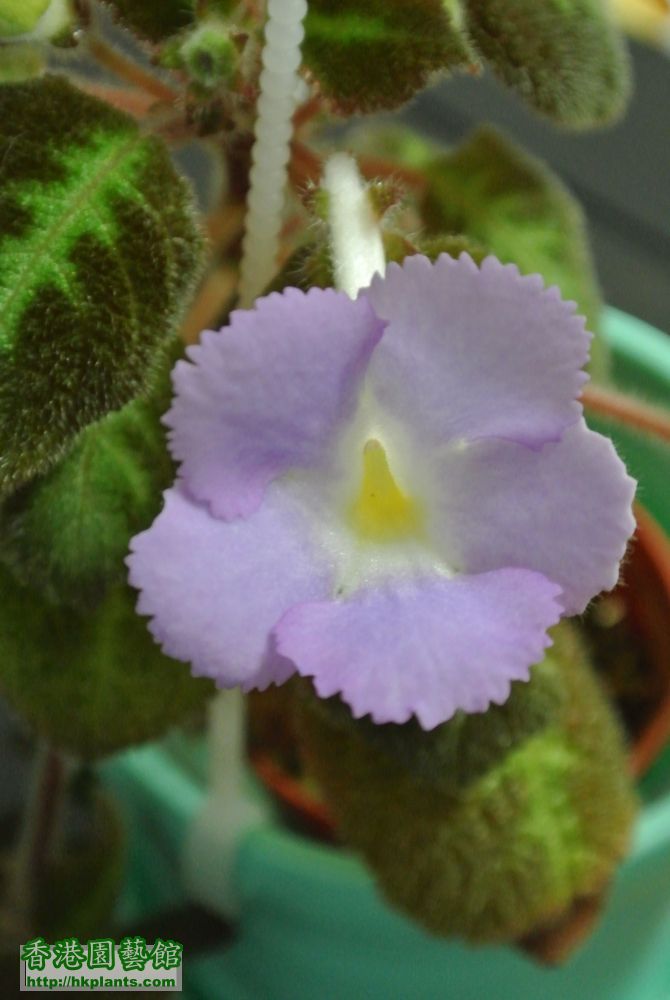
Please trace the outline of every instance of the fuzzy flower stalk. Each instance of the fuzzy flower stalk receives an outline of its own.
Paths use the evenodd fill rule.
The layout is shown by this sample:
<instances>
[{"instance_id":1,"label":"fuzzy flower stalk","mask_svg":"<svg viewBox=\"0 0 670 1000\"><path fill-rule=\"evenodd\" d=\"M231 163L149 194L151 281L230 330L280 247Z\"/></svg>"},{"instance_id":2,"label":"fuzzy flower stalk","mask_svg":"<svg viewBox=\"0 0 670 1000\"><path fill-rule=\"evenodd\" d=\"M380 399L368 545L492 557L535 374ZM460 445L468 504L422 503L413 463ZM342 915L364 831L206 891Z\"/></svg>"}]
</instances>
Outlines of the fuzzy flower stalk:
<instances>
[{"instance_id":1,"label":"fuzzy flower stalk","mask_svg":"<svg viewBox=\"0 0 670 1000\"><path fill-rule=\"evenodd\" d=\"M293 126L292 121L300 80L298 70L301 59L301 44L304 34L303 20L307 12L307 0L269 0L260 81L260 96L258 101L252 161L240 282L240 302L248 306L271 280L276 270L280 231Z\"/></svg>"},{"instance_id":2,"label":"fuzzy flower stalk","mask_svg":"<svg viewBox=\"0 0 670 1000\"><path fill-rule=\"evenodd\" d=\"M338 225L338 212L356 201L357 174L337 158L326 169L339 289L288 290L259 299L253 309L237 311L222 331L207 331L174 371L175 400L165 419L179 475L152 527L133 539L129 579L140 592L138 608L163 650L224 687L263 688L298 674L311 678L320 697L341 696L356 718L368 715L377 723L404 723L414 716L427 731L461 711L476 713L507 700L513 680L525 680L550 643L547 632L562 616L580 614L595 595L614 586L634 522L631 509L635 486L609 440L586 427L580 403L590 340L582 317L538 276L521 276L517 268L489 257L478 267L469 256L410 257L385 269L376 249L366 262L351 226Z\"/></svg>"}]
</instances>

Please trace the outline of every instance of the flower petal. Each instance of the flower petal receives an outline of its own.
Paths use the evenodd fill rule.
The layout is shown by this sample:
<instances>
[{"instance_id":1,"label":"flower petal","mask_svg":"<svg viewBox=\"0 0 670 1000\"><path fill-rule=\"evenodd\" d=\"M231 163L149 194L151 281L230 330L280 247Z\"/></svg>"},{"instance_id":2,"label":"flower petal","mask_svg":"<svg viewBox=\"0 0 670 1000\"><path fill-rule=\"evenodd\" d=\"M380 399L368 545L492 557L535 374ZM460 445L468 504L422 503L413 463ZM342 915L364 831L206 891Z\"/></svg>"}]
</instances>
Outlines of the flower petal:
<instances>
[{"instance_id":1,"label":"flower petal","mask_svg":"<svg viewBox=\"0 0 670 1000\"><path fill-rule=\"evenodd\" d=\"M591 598L617 584L620 563L635 525L631 508L636 484L628 475L610 440L588 429L583 420L567 430L559 444L548 444L538 453L505 441L482 441L448 452L439 465L441 494L434 532L450 564L469 574L510 566L523 566L538 571L561 585L566 614L581 613Z\"/></svg>"},{"instance_id":2,"label":"flower petal","mask_svg":"<svg viewBox=\"0 0 670 1000\"><path fill-rule=\"evenodd\" d=\"M545 630L557 622L562 610L556 599L561 589L541 575L528 570L506 569L495 572L457 578L433 577L362 591L348 601L309 603L293 607L274 629L279 652L294 661L300 674L313 677L317 693L324 698L340 693L358 718L370 712L374 723L405 722L414 714L424 729L430 729L452 717L460 709L470 712L484 711L491 703L502 703L508 697L512 680L528 679L530 667L542 659L544 650L550 643Z\"/></svg>"},{"instance_id":3,"label":"flower petal","mask_svg":"<svg viewBox=\"0 0 670 1000\"><path fill-rule=\"evenodd\" d=\"M367 374L380 405L415 429L415 434L429 445L452 438L500 437L535 447L559 438L564 429L580 417L579 391L587 376L580 370L587 360L590 336L585 330L583 318L574 315L575 304L562 301L557 288L545 289L539 275L522 277L514 265L504 265L491 256L478 268L466 253L457 260L443 254L434 264L419 256L407 258L402 266L390 264L384 279L375 278L366 294L379 317L390 322L375 350Z\"/></svg>"},{"instance_id":4,"label":"flower petal","mask_svg":"<svg viewBox=\"0 0 670 1000\"><path fill-rule=\"evenodd\" d=\"M271 488L261 509L251 518L228 523L213 517L206 506L190 499L181 483L165 493L165 507L149 529L134 538L128 562L131 584L140 590L137 612L152 618L148 628L169 656L192 663L194 674L212 677L222 686L265 687L274 680L279 684L293 672L293 667L278 656L269 636L274 625L293 603L321 598L329 594L330 571L314 552L306 533L304 520L298 508L278 490Z\"/></svg>"},{"instance_id":5,"label":"flower petal","mask_svg":"<svg viewBox=\"0 0 670 1000\"><path fill-rule=\"evenodd\" d=\"M227 519L248 515L258 508L268 483L291 467L309 468L318 464L339 423L350 413L371 351L384 328L364 298L353 302L345 294L329 289L312 289L307 295L293 288L259 300L253 310L233 312L230 325L217 333L206 330L199 345L188 350L189 360L177 364L174 375L175 401L164 422L171 428L170 444L190 493L197 499L208 502L213 513Z\"/></svg>"}]
</instances>

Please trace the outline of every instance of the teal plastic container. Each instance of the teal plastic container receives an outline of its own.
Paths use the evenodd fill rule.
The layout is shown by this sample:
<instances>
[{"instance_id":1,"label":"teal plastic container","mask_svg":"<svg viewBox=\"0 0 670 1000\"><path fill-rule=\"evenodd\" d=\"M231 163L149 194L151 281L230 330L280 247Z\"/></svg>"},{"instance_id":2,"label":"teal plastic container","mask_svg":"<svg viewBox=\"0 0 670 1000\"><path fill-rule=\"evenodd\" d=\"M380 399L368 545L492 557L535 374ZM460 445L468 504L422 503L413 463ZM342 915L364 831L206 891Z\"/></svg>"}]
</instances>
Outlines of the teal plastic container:
<instances>
[{"instance_id":1,"label":"teal plastic container","mask_svg":"<svg viewBox=\"0 0 670 1000\"><path fill-rule=\"evenodd\" d=\"M384 903L364 867L347 852L312 843L273 824L249 833L240 845L234 875L241 911L238 939L231 946L198 958L184 957L184 995L193 1000L630 1000L670 1000L670 754L667 750L641 784L645 804L637 826L633 850L618 874L604 916L592 938L567 965L557 970L540 967L510 948L473 948L432 938ZM130 831L129 871L123 906L123 920L129 925L186 900L180 877L181 856L188 828L204 802L204 749L202 744L174 743L129 752L109 763L102 772L126 806ZM643 323L611 310L605 331L614 351L616 382L654 401L670 403L670 339ZM597 426L611 433L641 484L640 493L649 510L670 532L670 450L598 420Z\"/></svg>"}]
</instances>

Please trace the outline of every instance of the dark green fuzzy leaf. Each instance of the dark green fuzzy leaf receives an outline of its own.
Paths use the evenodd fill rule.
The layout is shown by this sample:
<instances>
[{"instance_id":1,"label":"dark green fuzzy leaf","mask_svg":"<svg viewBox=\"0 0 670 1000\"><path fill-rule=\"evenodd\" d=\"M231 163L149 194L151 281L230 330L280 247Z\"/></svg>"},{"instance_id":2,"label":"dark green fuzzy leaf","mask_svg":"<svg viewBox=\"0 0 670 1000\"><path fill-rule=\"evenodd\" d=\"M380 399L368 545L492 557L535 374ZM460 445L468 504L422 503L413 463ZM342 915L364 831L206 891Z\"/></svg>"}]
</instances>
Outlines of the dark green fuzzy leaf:
<instances>
[{"instance_id":1,"label":"dark green fuzzy leaf","mask_svg":"<svg viewBox=\"0 0 670 1000\"><path fill-rule=\"evenodd\" d=\"M52 605L27 588L21 587L5 568L0 568L0 690L40 736L59 749L84 758L97 757L159 736L197 710L214 691L211 681L191 677L188 666L165 657L152 639L145 622L134 611L137 593L124 584L110 590L103 603L91 613Z\"/></svg>"},{"instance_id":2,"label":"dark green fuzzy leaf","mask_svg":"<svg viewBox=\"0 0 670 1000\"><path fill-rule=\"evenodd\" d=\"M465 0L470 35L480 51L503 82L512 87L539 112L562 124L578 128L586 128L607 123L620 116L626 105L630 92L630 69L622 39L614 26L605 0Z\"/></svg>"},{"instance_id":3,"label":"dark green fuzzy leaf","mask_svg":"<svg viewBox=\"0 0 670 1000\"><path fill-rule=\"evenodd\" d=\"M123 24L143 37L155 43L169 37L193 22L195 0L107 0Z\"/></svg>"},{"instance_id":4,"label":"dark green fuzzy leaf","mask_svg":"<svg viewBox=\"0 0 670 1000\"><path fill-rule=\"evenodd\" d=\"M0 493L9 491L55 463L83 427L138 396L150 386L198 268L201 241L193 219L189 190L175 172L162 142L142 135L133 120L74 88L61 77L50 78L0 88L0 162L2 166L0 200Z\"/></svg>"},{"instance_id":5,"label":"dark green fuzzy leaf","mask_svg":"<svg viewBox=\"0 0 670 1000\"><path fill-rule=\"evenodd\" d=\"M442 237L449 233L462 234L483 246L505 263L516 263L523 274L540 273L548 285L557 284L564 298L576 301L591 330L597 330L601 303L586 231L585 219L581 208L556 175L533 157L521 150L493 129L486 127L476 130L459 148L435 158L426 169L428 188L421 208L429 234ZM598 341L592 345L593 374L602 375L605 367L604 349Z\"/></svg>"},{"instance_id":6,"label":"dark green fuzzy leaf","mask_svg":"<svg viewBox=\"0 0 670 1000\"><path fill-rule=\"evenodd\" d=\"M636 802L629 775L622 733L568 622L554 630L555 645L542 668L557 676L564 693L543 726L504 753L482 776L454 792L415 773L369 739L369 726L351 721L346 727L333 722L322 709L302 706L301 723L310 763L345 838L367 859L388 899L433 932L445 936L461 936L473 942L503 942L516 940L562 916L577 899L597 894L606 886L628 845ZM471 717L468 741L486 743L493 718L487 713ZM457 739L439 761L444 769L459 770L463 744ZM431 734L425 734L427 755L432 751Z\"/></svg>"},{"instance_id":7,"label":"dark green fuzzy leaf","mask_svg":"<svg viewBox=\"0 0 670 1000\"><path fill-rule=\"evenodd\" d=\"M102 600L108 586L126 579L125 559L131 537L149 526L160 509L162 491L172 484L175 472L166 444L166 433L159 420L169 407L172 392L170 374L174 360L183 350L177 342L167 356L159 381L148 398L133 401L84 430L69 453L52 470L16 491L0 507L0 557L21 581L54 602L90 607Z\"/></svg>"},{"instance_id":8,"label":"dark green fuzzy leaf","mask_svg":"<svg viewBox=\"0 0 670 1000\"><path fill-rule=\"evenodd\" d=\"M523 273L541 273L548 284L558 284L565 299L575 299L593 326L597 323L600 300L581 207L558 178L538 160L516 146L491 127L477 129L459 148L434 159L427 169L428 187L423 206L423 214L429 231L434 235L465 234L485 246L505 263L515 262Z\"/></svg>"},{"instance_id":9,"label":"dark green fuzzy leaf","mask_svg":"<svg viewBox=\"0 0 670 1000\"><path fill-rule=\"evenodd\" d=\"M422 235L417 238L415 252L423 254L433 261L442 254L446 253L457 259L463 252L468 253L478 265L490 254L482 244L463 235L447 235L428 237Z\"/></svg>"},{"instance_id":10,"label":"dark green fuzzy leaf","mask_svg":"<svg viewBox=\"0 0 670 1000\"><path fill-rule=\"evenodd\" d=\"M458 23L457 5L439 0L310 0L305 26L306 33L303 48L304 60L320 82L322 89L344 113L363 112L395 107L408 100L425 85L434 72L450 70L471 63L475 58Z\"/></svg>"},{"instance_id":11,"label":"dark green fuzzy leaf","mask_svg":"<svg viewBox=\"0 0 670 1000\"><path fill-rule=\"evenodd\" d=\"M152 42L157 43L169 38L184 28L193 24L198 17L211 14L225 16L231 13L236 7L236 0L104 0L111 6L121 22L140 36Z\"/></svg>"},{"instance_id":12,"label":"dark green fuzzy leaf","mask_svg":"<svg viewBox=\"0 0 670 1000\"><path fill-rule=\"evenodd\" d=\"M445 793L453 793L466 788L499 764L506 754L552 722L559 710L564 694L559 682L556 666L550 657L534 668L531 683L516 682L507 701L501 705L492 705L485 714L457 713L453 720L428 732L424 731L415 719L404 725L391 724L377 725L367 718L354 723L349 708L339 698L315 699L311 693L307 696L313 712L321 712L329 723L345 731L355 725L356 733L373 748L388 757L387 765L392 768L400 765L418 782L425 782L428 788L436 788Z\"/></svg>"}]
</instances>

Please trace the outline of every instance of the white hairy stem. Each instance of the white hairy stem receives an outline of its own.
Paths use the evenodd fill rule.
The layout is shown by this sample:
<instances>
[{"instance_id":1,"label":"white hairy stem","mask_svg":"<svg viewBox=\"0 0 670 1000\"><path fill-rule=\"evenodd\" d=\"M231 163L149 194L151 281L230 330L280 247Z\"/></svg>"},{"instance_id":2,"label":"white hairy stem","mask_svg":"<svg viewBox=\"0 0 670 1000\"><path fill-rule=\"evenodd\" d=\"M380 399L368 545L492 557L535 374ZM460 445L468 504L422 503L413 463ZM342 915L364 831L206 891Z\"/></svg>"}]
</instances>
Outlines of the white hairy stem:
<instances>
[{"instance_id":1,"label":"white hairy stem","mask_svg":"<svg viewBox=\"0 0 670 1000\"><path fill-rule=\"evenodd\" d=\"M300 50L304 31L302 22L307 11L307 0L268 0L258 104L240 278L240 306L249 307L274 276L276 270L295 107L300 93ZM244 779L246 753L245 740L246 704L242 690L237 689L217 693L210 708L208 731L210 770L208 795L189 833L184 859L186 881L195 897L217 910L233 914L239 905L235 889L235 866L238 846L247 831L263 822L265 812L248 795Z\"/></svg>"},{"instance_id":2,"label":"white hairy stem","mask_svg":"<svg viewBox=\"0 0 670 1000\"><path fill-rule=\"evenodd\" d=\"M219 691L210 705L208 741L210 771L208 792L188 832L183 855L183 877L190 895L213 911L230 918L238 918L242 904L237 888L236 868L239 846L249 831L263 825L267 821L266 808L250 793L245 780L246 742L245 737L245 699L241 689Z\"/></svg>"},{"instance_id":3,"label":"white hairy stem","mask_svg":"<svg viewBox=\"0 0 670 1000\"><path fill-rule=\"evenodd\" d=\"M384 274L386 263L380 227L371 204L366 186L352 157L343 153L337 153L330 157L325 166L322 185L328 196L328 217L336 285L354 299L362 288L368 287L375 273Z\"/></svg>"},{"instance_id":4,"label":"white hairy stem","mask_svg":"<svg viewBox=\"0 0 670 1000\"><path fill-rule=\"evenodd\" d=\"M245 747L245 706L244 695L239 688L219 691L210 704L209 713L209 746L210 788L232 805L240 794L244 761L246 756Z\"/></svg>"},{"instance_id":5,"label":"white hairy stem","mask_svg":"<svg viewBox=\"0 0 670 1000\"><path fill-rule=\"evenodd\" d=\"M276 272L292 130L292 121L300 85L299 69L301 58L301 45L304 33L303 20L307 11L307 0L268 0L268 15L265 32L255 132L240 281L240 306L249 307L270 281Z\"/></svg>"}]
</instances>

